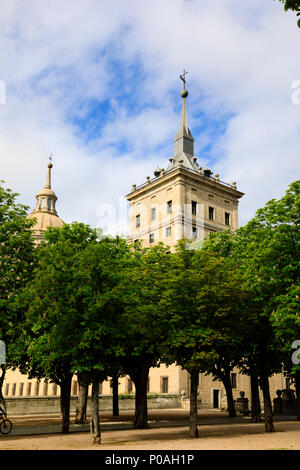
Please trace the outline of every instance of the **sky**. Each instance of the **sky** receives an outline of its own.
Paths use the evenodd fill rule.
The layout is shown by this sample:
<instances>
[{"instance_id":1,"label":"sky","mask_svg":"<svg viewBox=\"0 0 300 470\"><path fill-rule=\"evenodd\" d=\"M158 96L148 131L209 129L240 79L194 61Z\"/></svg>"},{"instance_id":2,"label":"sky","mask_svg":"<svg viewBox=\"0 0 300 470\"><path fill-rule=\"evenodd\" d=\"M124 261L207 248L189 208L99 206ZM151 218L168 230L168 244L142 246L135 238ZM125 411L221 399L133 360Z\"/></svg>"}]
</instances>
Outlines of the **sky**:
<instances>
[{"instance_id":1,"label":"sky","mask_svg":"<svg viewBox=\"0 0 300 470\"><path fill-rule=\"evenodd\" d=\"M127 232L128 205L124 196L130 192L132 184L142 184L157 166L166 168L173 151L173 141L180 123L182 83L179 78L184 69L188 71L187 78L189 95L187 99L188 124L195 140L195 153L200 164L207 165L226 182L236 181L238 189L246 194L239 203L239 223L243 226L269 199L282 197L291 182L299 178L300 126L300 72L299 49L300 35L295 14L284 10L281 2L270 0L147 0L69 0L48 2L37 0L1 0L0 17L0 177L10 189L21 194L18 201L33 209L37 192L45 185L49 154L53 154L52 186L58 197L57 206L58 214L65 222L80 221L113 234Z\"/></svg>"}]
</instances>

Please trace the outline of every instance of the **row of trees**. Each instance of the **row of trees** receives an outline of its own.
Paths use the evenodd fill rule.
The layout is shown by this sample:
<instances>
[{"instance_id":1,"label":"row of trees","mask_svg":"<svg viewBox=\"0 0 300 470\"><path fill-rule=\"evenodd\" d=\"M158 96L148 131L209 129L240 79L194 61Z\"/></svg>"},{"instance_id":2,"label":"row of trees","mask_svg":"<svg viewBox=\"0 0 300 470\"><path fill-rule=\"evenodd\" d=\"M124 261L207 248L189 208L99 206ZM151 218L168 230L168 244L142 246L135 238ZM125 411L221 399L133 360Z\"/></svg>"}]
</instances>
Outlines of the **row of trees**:
<instances>
[{"instance_id":1,"label":"row of trees","mask_svg":"<svg viewBox=\"0 0 300 470\"><path fill-rule=\"evenodd\" d=\"M128 374L134 383L136 392L134 428L148 428L147 405L147 382L150 368L158 365L176 363L189 372L191 380L190 437L197 437L197 390L199 373L204 372L223 382L227 396L229 416L236 416L229 373L236 367L251 377L252 418L260 421L259 384L263 393L266 432L274 431L268 377L283 370L296 384L298 415L300 420L300 366L291 361L291 344L300 337L299 298L299 253L300 181L293 182L282 199L269 201L249 223L233 234L228 231L211 235L199 250L194 250L184 241L179 242L174 254L162 244L144 250L140 244L129 245L120 237L99 237L96 230L76 222L59 229L49 228L45 234L45 243L35 248L31 235L31 222L25 218L26 208L16 203L16 195L0 186L0 338L7 343L7 366L2 365L0 389L4 379L5 367L17 368L31 377L44 378L59 385L61 392L62 432L69 432L71 378L76 373L80 387L79 414L84 419L87 386L92 383L92 430L94 442L101 442L98 402L99 383L112 376L116 385L119 375Z\"/></svg>"}]
</instances>

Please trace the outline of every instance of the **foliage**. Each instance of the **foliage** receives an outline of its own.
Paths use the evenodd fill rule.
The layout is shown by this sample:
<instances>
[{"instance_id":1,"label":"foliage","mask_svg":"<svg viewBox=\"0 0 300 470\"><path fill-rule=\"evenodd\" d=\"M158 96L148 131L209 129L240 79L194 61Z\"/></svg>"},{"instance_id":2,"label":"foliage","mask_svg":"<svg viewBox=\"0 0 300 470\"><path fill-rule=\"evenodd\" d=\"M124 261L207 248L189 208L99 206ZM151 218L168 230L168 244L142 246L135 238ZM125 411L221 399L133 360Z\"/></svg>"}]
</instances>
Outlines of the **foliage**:
<instances>
[{"instance_id":1,"label":"foliage","mask_svg":"<svg viewBox=\"0 0 300 470\"><path fill-rule=\"evenodd\" d=\"M28 207L17 203L16 200L19 195L4 187L0 181L0 339L6 343L7 349L7 365L11 364L15 341L18 336L18 324L22 321L21 312L13 308L14 301L20 289L30 280L35 261L33 240L31 234L31 228L35 221L26 218Z\"/></svg>"}]
</instances>

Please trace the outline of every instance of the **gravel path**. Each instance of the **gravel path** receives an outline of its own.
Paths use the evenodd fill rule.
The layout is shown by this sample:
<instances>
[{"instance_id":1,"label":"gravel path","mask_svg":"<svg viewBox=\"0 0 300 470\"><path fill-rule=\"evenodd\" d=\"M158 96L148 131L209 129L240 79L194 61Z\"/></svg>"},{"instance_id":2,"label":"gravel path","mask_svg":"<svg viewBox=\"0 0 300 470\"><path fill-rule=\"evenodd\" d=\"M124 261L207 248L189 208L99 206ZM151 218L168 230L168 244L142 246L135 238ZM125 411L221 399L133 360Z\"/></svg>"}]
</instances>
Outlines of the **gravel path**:
<instances>
[{"instance_id":1,"label":"gravel path","mask_svg":"<svg viewBox=\"0 0 300 470\"><path fill-rule=\"evenodd\" d=\"M270 450L277 449L300 450L300 421L280 421L275 422L276 433L265 433L263 423L259 424L251 423L243 418L229 419L226 414L202 412L199 416L199 439L189 439L188 430L186 425L187 413L180 410L152 410L150 414L150 426L152 420L152 428L145 430L120 429L111 430L103 424L102 441L101 446L93 446L88 432L73 432L68 435L52 434L19 436L15 435L0 436L0 450L141 450ZM20 429L25 426L35 428L36 432L40 426L44 427L48 422L48 432L53 432L59 421L58 417L45 418L31 417L22 417L24 418L13 419L15 427ZM129 412L117 418L112 418L108 415L102 419L103 423L112 423L116 425L121 422L128 425L133 415ZM153 427L155 422L158 427Z\"/></svg>"}]
</instances>

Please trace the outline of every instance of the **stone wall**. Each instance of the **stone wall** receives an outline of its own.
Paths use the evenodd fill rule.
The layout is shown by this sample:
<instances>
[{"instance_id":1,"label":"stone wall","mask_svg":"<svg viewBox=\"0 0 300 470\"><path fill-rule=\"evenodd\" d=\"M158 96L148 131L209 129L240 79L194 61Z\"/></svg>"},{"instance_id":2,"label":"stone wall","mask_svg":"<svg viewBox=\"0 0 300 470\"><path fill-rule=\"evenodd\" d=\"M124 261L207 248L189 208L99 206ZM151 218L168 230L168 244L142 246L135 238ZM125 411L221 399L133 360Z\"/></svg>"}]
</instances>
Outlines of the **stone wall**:
<instances>
[{"instance_id":1,"label":"stone wall","mask_svg":"<svg viewBox=\"0 0 300 470\"><path fill-rule=\"evenodd\" d=\"M32 415L55 414L60 414L60 397L56 396L46 396L48 397L39 396L35 397L31 396L29 397L14 397L6 398L7 412L8 416ZM171 408L181 408L180 397L179 395L148 395L148 409ZM125 410L134 410L135 406L135 398L133 394L132 396L119 396L119 407L120 411ZM103 396L99 396L99 403L100 411L112 411L112 396ZM77 401L77 397L71 397L70 412L75 413ZM90 410L90 396L88 399L87 412Z\"/></svg>"}]
</instances>

